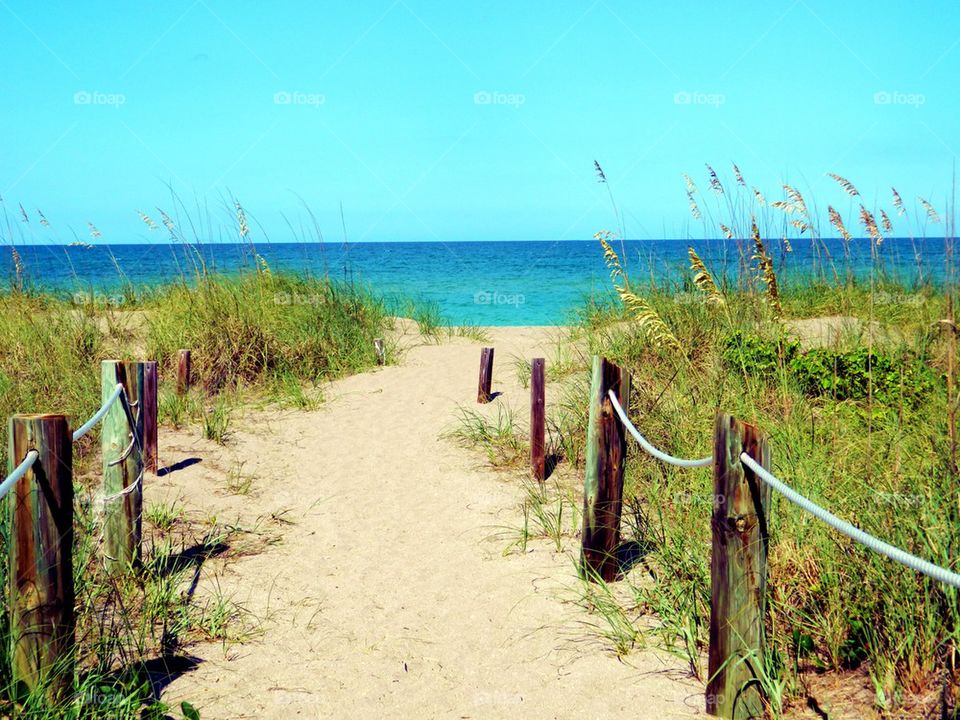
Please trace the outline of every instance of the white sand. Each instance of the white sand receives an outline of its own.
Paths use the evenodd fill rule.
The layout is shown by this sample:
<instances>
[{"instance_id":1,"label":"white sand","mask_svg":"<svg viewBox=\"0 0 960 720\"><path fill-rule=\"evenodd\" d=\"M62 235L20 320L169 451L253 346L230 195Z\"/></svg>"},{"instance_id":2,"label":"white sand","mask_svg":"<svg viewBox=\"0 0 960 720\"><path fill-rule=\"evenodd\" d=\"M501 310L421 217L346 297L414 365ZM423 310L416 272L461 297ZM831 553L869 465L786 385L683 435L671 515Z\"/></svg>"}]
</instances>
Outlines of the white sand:
<instances>
[{"instance_id":1,"label":"white sand","mask_svg":"<svg viewBox=\"0 0 960 720\"><path fill-rule=\"evenodd\" d=\"M195 455L203 461L151 482L146 503L180 496L191 515L215 516L279 539L252 556L206 563L195 601L202 602L220 589L260 622L260 632L241 643L211 643L187 648L203 662L174 680L162 698L168 703L190 700L205 718L621 718L665 718L703 716L703 685L689 678L682 661L645 650L618 660L586 625L593 618L574 601L576 538L559 554L549 541L533 541L526 554L502 555L510 540L503 528L520 526L519 487L514 475L487 470L480 456L438 436L452 424L458 403L474 409L480 342L458 341L412 348L400 364L333 383L327 390L328 401L316 412L247 412L226 448L198 439L196 432L160 430L160 457L165 466ZM530 392L519 386L508 356L549 356L544 329L492 329L495 351L494 390L504 393L484 410L496 413L496 403L509 403L526 422ZM243 497L226 492L224 474L243 462L241 474L253 476L251 496Z\"/></svg>"}]
</instances>

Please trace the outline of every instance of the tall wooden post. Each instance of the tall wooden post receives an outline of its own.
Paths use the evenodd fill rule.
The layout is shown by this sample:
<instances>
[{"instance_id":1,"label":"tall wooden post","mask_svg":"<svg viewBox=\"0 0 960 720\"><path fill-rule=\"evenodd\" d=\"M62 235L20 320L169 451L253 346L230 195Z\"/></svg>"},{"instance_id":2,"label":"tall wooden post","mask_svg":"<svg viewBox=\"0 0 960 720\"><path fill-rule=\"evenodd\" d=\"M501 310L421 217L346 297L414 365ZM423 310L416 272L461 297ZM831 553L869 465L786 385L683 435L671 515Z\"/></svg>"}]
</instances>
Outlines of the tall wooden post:
<instances>
[{"instance_id":1,"label":"tall wooden post","mask_svg":"<svg viewBox=\"0 0 960 720\"><path fill-rule=\"evenodd\" d=\"M8 552L8 596L13 678L15 683L28 691L41 688L50 704L66 699L73 685L75 629L73 563L72 556L73 526L72 437L64 415L14 415L9 424L9 466L11 470L33 449L40 454L31 469L11 490L6 500L10 532Z\"/></svg>"},{"instance_id":2,"label":"tall wooden post","mask_svg":"<svg viewBox=\"0 0 960 720\"><path fill-rule=\"evenodd\" d=\"M158 437L157 414L158 407L157 388L158 377L156 361L143 362L144 368L143 400L144 466L146 471L156 473L158 469Z\"/></svg>"},{"instance_id":3,"label":"tall wooden post","mask_svg":"<svg viewBox=\"0 0 960 720\"><path fill-rule=\"evenodd\" d=\"M191 384L191 351L187 349L181 349L178 353L177 390L177 394L182 396L189 391Z\"/></svg>"},{"instance_id":4,"label":"tall wooden post","mask_svg":"<svg viewBox=\"0 0 960 720\"><path fill-rule=\"evenodd\" d=\"M530 425L531 465L533 478L542 483L545 478L545 359L537 358L532 361L531 368L531 410Z\"/></svg>"},{"instance_id":5,"label":"tall wooden post","mask_svg":"<svg viewBox=\"0 0 960 720\"><path fill-rule=\"evenodd\" d=\"M102 398L107 400L118 383L123 384L130 405L125 405L122 397L113 404L103 420L102 439L104 523L104 549L107 567L113 571L139 565L140 559L142 518L143 442L143 401L144 363L107 360L102 362Z\"/></svg>"},{"instance_id":6,"label":"tall wooden post","mask_svg":"<svg viewBox=\"0 0 960 720\"><path fill-rule=\"evenodd\" d=\"M620 541L620 526L626 442L626 431L616 415L608 396L608 390L613 389L621 405L625 408L629 407L630 374L599 355L593 357L587 437L581 564L583 573L588 577L596 575L609 582L615 579L619 570L616 551Z\"/></svg>"},{"instance_id":7,"label":"tall wooden post","mask_svg":"<svg viewBox=\"0 0 960 720\"><path fill-rule=\"evenodd\" d=\"M488 348L484 347L481 352L478 394L478 403L486 403L490 401L491 397L491 388L493 368L494 352L494 348Z\"/></svg>"},{"instance_id":8,"label":"tall wooden post","mask_svg":"<svg viewBox=\"0 0 960 720\"><path fill-rule=\"evenodd\" d=\"M711 612L709 634L709 676L706 694L707 713L723 718L765 718L759 682L759 664L763 662L764 642L763 631L768 541L767 511L769 506L770 488L740 462L740 455L744 452L765 468L771 467L770 449L765 438L756 427L739 421L721 412L716 419L714 439L714 496L712 521L711 596Z\"/></svg>"}]
</instances>

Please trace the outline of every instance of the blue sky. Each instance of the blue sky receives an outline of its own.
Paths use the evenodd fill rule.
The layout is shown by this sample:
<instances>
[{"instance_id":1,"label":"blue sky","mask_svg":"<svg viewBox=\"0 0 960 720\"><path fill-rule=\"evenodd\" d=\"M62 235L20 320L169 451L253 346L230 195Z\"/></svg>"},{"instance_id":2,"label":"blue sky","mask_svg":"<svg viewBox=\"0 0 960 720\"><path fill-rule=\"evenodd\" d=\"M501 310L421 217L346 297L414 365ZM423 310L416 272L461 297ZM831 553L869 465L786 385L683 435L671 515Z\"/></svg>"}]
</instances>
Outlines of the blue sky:
<instances>
[{"instance_id":1,"label":"blue sky","mask_svg":"<svg viewBox=\"0 0 960 720\"><path fill-rule=\"evenodd\" d=\"M704 162L729 177L730 161L737 161L749 183L775 198L784 180L847 212L851 203L824 174L833 171L853 180L868 201L889 206L889 187L894 184L908 202L920 194L944 206L960 141L960 3L838 3L808 0L781 3L631 2L616 1L463 3L390 0L347 3L174 0L165 3L31 2L0 0L0 97L0 192L8 208L42 209L52 229L30 223L28 237L70 241L69 227L86 240L88 220L100 227L103 242L143 241L148 236L135 211L173 208L168 184L190 208L205 202L216 226L228 222L222 199L232 193L265 226L274 242L291 238L283 216L298 224L308 204L328 239L341 240L340 202L351 240L579 240L614 224L605 188L593 176L593 159L603 164L631 237L675 237L704 232L691 226L681 174L687 172L706 187Z\"/></svg>"}]
</instances>

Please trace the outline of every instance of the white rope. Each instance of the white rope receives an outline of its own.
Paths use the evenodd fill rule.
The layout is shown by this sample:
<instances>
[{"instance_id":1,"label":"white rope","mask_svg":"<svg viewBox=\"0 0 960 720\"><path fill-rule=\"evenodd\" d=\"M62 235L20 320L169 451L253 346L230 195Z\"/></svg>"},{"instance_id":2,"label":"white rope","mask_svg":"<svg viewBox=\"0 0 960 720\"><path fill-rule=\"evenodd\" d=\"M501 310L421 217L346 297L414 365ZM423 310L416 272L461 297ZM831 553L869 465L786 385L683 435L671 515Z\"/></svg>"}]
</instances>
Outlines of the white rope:
<instances>
[{"instance_id":1,"label":"white rope","mask_svg":"<svg viewBox=\"0 0 960 720\"><path fill-rule=\"evenodd\" d=\"M651 455L666 463L681 467L701 467L710 465L714 462L712 456L699 459L683 459L672 456L659 450L645 439L627 417L613 390L609 390L608 395L620 420L642 447Z\"/></svg>"},{"instance_id":2,"label":"white rope","mask_svg":"<svg viewBox=\"0 0 960 720\"><path fill-rule=\"evenodd\" d=\"M104 403L91 418L73 433L73 442L77 441L93 428L96 424L100 422L114 403L124 391L122 384L118 383L110 397Z\"/></svg>"},{"instance_id":3,"label":"white rope","mask_svg":"<svg viewBox=\"0 0 960 720\"><path fill-rule=\"evenodd\" d=\"M878 539L830 513L795 491L771 474L746 453L741 453L740 460L765 482L782 494L789 500L848 537L887 557L927 576L956 588L960 588L960 575L915 556Z\"/></svg>"},{"instance_id":4,"label":"white rope","mask_svg":"<svg viewBox=\"0 0 960 720\"><path fill-rule=\"evenodd\" d=\"M33 465L40 455L37 450L29 450L24 459L0 485L0 499L2 499L11 489L26 473Z\"/></svg>"}]
</instances>

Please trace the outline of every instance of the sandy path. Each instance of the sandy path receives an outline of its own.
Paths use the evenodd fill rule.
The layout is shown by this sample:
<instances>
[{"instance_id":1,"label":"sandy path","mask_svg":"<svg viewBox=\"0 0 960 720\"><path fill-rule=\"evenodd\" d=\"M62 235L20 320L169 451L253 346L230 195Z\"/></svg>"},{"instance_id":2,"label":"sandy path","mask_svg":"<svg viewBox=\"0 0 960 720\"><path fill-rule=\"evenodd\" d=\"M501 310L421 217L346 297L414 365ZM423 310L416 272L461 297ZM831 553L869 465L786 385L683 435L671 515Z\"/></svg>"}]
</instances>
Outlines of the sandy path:
<instances>
[{"instance_id":1,"label":"sandy path","mask_svg":"<svg viewBox=\"0 0 960 720\"><path fill-rule=\"evenodd\" d=\"M281 540L218 569L217 587L260 621L262 632L241 643L199 645L189 650L203 661L166 688L164 701L191 700L205 718L498 718L660 718L702 716L702 686L687 678L681 662L645 651L617 661L582 624L588 614L569 599L575 582L570 553L555 553L550 543L533 543L526 554L502 556L509 539L497 535L504 525L519 525L518 491L507 475L485 470L477 455L438 437L452 422L457 404L475 403L478 343L463 341L412 348L401 364L333 383L323 406L315 412L248 413L226 449L196 439L196 433L161 433L161 460L167 464L195 455L203 461L154 481L146 501L180 496L189 511L273 533ZM544 330L494 329L492 343L497 347L494 388L525 417L528 400L508 362L511 353L528 357L546 354ZM252 495L244 497L224 491L223 471L253 476ZM197 600L210 593L215 561L209 561Z\"/></svg>"}]
</instances>

